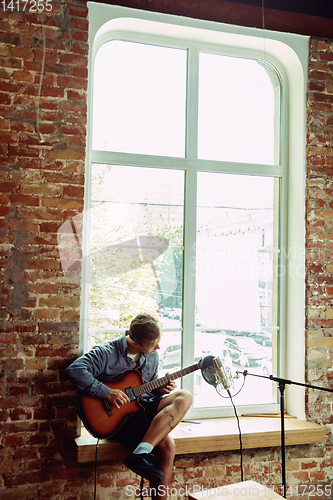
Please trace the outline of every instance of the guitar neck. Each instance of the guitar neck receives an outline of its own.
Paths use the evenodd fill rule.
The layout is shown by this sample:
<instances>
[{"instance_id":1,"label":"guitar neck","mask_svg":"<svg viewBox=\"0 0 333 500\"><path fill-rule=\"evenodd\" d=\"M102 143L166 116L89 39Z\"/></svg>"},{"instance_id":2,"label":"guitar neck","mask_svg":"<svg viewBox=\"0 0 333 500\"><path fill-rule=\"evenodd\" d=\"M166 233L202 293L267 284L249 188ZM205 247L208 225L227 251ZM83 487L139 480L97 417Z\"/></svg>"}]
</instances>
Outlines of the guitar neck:
<instances>
[{"instance_id":1,"label":"guitar neck","mask_svg":"<svg viewBox=\"0 0 333 500\"><path fill-rule=\"evenodd\" d=\"M185 375L192 373L200 368L200 362L195 364L188 367L167 375L161 378L150 381L134 388L133 387L133 391L136 398L137 397L148 392L152 390L163 386L167 384L171 380L175 380Z\"/></svg>"}]
</instances>

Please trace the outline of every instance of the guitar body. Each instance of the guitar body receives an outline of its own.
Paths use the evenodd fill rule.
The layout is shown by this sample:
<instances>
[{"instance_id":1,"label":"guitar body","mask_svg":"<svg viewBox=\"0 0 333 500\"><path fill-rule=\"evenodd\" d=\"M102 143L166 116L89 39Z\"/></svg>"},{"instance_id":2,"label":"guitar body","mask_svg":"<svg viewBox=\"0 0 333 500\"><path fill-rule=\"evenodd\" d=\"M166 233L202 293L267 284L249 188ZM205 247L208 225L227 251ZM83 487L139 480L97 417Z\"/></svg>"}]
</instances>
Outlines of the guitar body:
<instances>
[{"instance_id":1,"label":"guitar body","mask_svg":"<svg viewBox=\"0 0 333 500\"><path fill-rule=\"evenodd\" d=\"M136 413L144 413L144 408L138 401L139 396L157 388L165 386L171 381L201 368L201 359L198 363L171 374L166 375L159 379L155 379L149 382L143 383L141 374L135 370L127 371L118 378L111 381L103 381L103 383L111 389L120 389L128 396L130 401L124 404L118 409L110 404L107 400L88 395L83 392L78 392L78 409L80 417L86 428L93 436L101 439L106 438L111 438L123 424L127 418ZM210 363L212 365L213 356L207 356L205 359L211 358Z\"/></svg>"},{"instance_id":2,"label":"guitar body","mask_svg":"<svg viewBox=\"0 0 333 500\"><path fill-rule=\"evenodd\" d=\"M95 437L102 439L105 438L111 438L118 430L129 416L136 413L141 413L145 410L136 399L121 406L119 409L111 405L105 400L79 392L78 395L78 406L80 417L88 431ZM125 392L127 388L140 386L142 383L142 378L140 372L134 371L129 371L112 381L103 381L103 383L111 389L119 389Z\"/></svg>"}]
</instances>

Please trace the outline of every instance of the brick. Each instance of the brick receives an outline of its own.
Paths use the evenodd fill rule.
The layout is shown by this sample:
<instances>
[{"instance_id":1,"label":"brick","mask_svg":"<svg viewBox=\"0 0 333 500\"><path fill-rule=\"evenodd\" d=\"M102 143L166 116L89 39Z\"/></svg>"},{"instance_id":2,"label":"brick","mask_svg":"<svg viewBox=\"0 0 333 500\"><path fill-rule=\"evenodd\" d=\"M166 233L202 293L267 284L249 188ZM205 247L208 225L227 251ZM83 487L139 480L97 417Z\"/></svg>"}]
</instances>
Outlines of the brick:
<instances>
[{"instance_id":1,"label":"brick","mask_svg":"<svg viewBox=\"0 0 333 500\"><path fill-rule=\"evenodd\" d=\"M44 360L35 358L31 360L26 360L25 364L25 368L28 370L36 370L41 371L45 370L46 366L46 362Z\"/></svg>"},{"instance_id":2,"label":"brick","mask_svg":"<svg viewBox=\"0 0 333 500\"><path fill-rule=\"evenodd\" d=\"M70 21L70 27L76 30L80 30L85 32L84 35L86 35L86 33L88 30L88 20L84 19L82 19L72 18Z\"/></svg>"},{"instance_id":3,"label":"brick","mask_svg":"<svg viewBox=\"0 0 333 500\"><path fill-rule=\"evenodd\" d=\"M62 64L68 64L72 65L81 66L85 68L87 68L87 57L82 55L70 53L66 53L68 54L61 54L59 58L59 62Z\"/></svg>"},{"instance_id":4,"label":"brick","mask_svg":"<svg viewBox=\"0 0 333 500\"><path fill-rule=\"evenodd\" d=\"M46 183L36 184L32 184L26 185L22 185L20 190L22 194L31 195L36 195L57 196L61 196L63 190L62 186L56 185L50 185Z\"/></svg>"},{"instance_id":5,"label":"brick","mask_svg":"<svg viewBox=\"0 0 333 500\"><path fill-rule=\"evenodd\" d=\"M36 485L25 485L21 487L19 487L11 488L6 491L4 491L0 490L1 496L1 500L35 500L38 496L38 486Z\"/></svg>"},{"instance_id":6,"label":"brick","mask_svg":"<svg viewBox=\"0 0 333 500\"><path fill-rule=\"evenodd\" d=\"M22 359L4 359L2 362L2 367L3 371L14 371L19 370L23 368L24 364Z\"/></svg>"},{"instance_id":7,"label":"brick","mask_svg":"<svg viewBox=\"0 0 333 500\"><path fill-rule=\"evenodd\" d=\"M74 160L83 160L85 156L84 150L80 151L76 150L71 150L66 148L62 150L56 150L54 149L46 153L46 157L52 159ZM50 178L50 182L57 182L57 178L55 177L47 176ZM66 179L65 182L69 183L73 182L70 179Z\"/></svg>"},{"instance_id":8,"label":"brick","mask_svg":"<svg viewBox=\"0 0 333 500\"><path fill-rule=\"evenodd\" d=\"M28 196L19 194L15 194L11 196L11 202L14 204L22 205L27 206L39 206L39 199L38 197Z\"/></svg>"},{"instance_id":9,"label":"brick","mask_svg":"<svg viewBox=\"0 0 333 500\"><path fill-rule=\"evenodd\" d=\"M40 231L42 232L53 233L57 233L58 229L59 229L60 225L59 223L49 222L45 222L40 224Z\"/></svg>"},{"instance_id":10,"label":"brick","mask_svg":"<svg viewBox=\"0 0 333 500\"><path fill-rule=\"evenodd\" d=\"M35 471L31 472L24 472L18 473L14 475L6 475L4 481L5 486L9 487L32 484L41 482L41 475L39 471Z\"/></svg>"},{"instance_id":11,"label":"brick","mask_svg":"<svg viewBox=\"0 0 333 500\"><path fill-rule=\"evenodd\" d=\"M8 390L8 395L11 396L28 395L29 393L29 388L24 386L19 386L15 385L17 386L10 386Z\"/></svg>"},{"instance_id":12,"label":"brick","mask_svg":"<svg viewBox=\"0 0 333 500\"><path fill-rule=\"evenodd\" d=\"M55 125L47 123L43 123L39 125L39 130L42 135L53 134L56 132L57 128Z\"/></svg>"},{"instance_id":13,"label":"brick","mask_svg":"<svg viewBox=\"0 0 333 500\"><path fill-rule=\"evenodd\" d=\"M88 42L88 33L81 31L73 31L72 35L72 39L76 41Z\"/></svg>"},{"instance_id":14,"label":"brick","mask_svg":"<svg viewBox=\"0 0 333 500\"><path fill-rule=\"evenodd\" d=\"M24 60L31 59L31 61L34 57L34 53L32 49L26 49L22 47L15 47L15 46L10 48L10 52L13 57L16 57Z\"/></svg>"},{"instance_id":15,"label":"brick","mask_svg":"<svg viewBox=\"0 0 333 500\"><path fill-rule=\"evenodd\" d=\"M37 347L36 350L36 356L44 357L66 357L74 351L71 347Z\"/></svg>"},{"instance_id":16,"label":"brick","mask_svg":"<svg viewBox=\"0 0 333 500\"><path fill-rule=\"evenodd\" d=\"M24 440L23 436L14 434L9 434L11 435L5 435L2 440L2 444L5 446L12 447L18 447L22 445L24 441Z\"/></svg>"},{"instance_id":17,"label":"brick","mask_svg":"<svg viewBox=\"0 0 333 500\"><path fill-rule=\"evenodd\" d=\"M80 147L84 148L86 144L86 142L85 137L68 136L66 139L66 143L68 147Z\"/></svg>"},{"instance_id":18,"label":"brick","mask_svg":"<svg viewBox=\"0 0 333 500\"><path fill-rule=\"evenodd\" d=\"M65 209L76 209L78 210L83 209L83 200L72 199L62 198L48 198L44 197L42 200L42 205L46 207L51 207Z\"/></svg>"},{"instance_id":19,"label":"brick","mask_svg":"<svg viewBox=\"0 0 333 500\"><path fill-rule=\"evenodd\" d=\"M323 83L310 81L308 84L308 89L311 91L319 91L321 92L325 90L325 84Z\"/></svg>"},{"instance_id":20,"label":"brick","mask_svg":"<svg viewBox=\"0 0 333 500\"><path fill-rule=\"evenodd\" d=\"M87 90L87 80L85 79L71 77L59 76L58 79L58 84L59 88L72 89L76 89Z\"/></svg>"},{"instance_id":21,"label":"brick","mask_svg":"<svg viewBox=\"0 0 333 500\"><path fill-rule=\"evenodd\" d=\"M8 207L0 207L0 217L6 217L10 212L10 208Z\"/></svg>"},{"instance_id":22,"label":"brick","mask_svg":"<svg viewBox=\"0 0 333 500\"><path fill-rule=\"evenodd\" d=\"M55 471L52 475L52 479L55 480L69 480L67 479L73 480L78 478L79 472L78 468L62 468L64 469L59 469Z\"/></svg>"},{"instance_id":23,"label":"brick","mask_svg":"<svg viewBox=\"0 0 333 500\"><path fill-rule=\"evenodd\" d=\"M17 193L19 190L19 186L17 183L11 182L6 182L6 181L0 183L0 191L4 193Z\"/></svg>"},{"instance_id":24,"label":"brick","mask_svg":"<svg viewBox=\"0 0 333 500\"><path fill-rule=\"evenodd\" d=\"M54 320L58 320L59 318L60 310L58 309L39 309L37 313L37 319L40 320L49 320L53 319Z\"/></svg>"},{"instance_id":25,"label":"brick","mask_svg":"<svg viewBox=\"0 0 333 500\"><path fill-rule=\"evenodd\" d=\"M11 96L9 94L3 93L1 91L0 96L0 104L5 105L11 105ZM1 140L2 142L6 142L5 138L2 136L1 135Z\"/></svg>"},{"instance_id":26,"label":"brick","mask_svg":"<svg viewBox=\"0 0 333 500\"><path fill-rule=\"evenodd\" d=\"M326 61L333 61L333 53L329 52L322 52L320 55L320 59Z\"/></svg>"},{"instance_id":27,"label":"brick","mask_svg":"<svg viewBox=\"0 0 333 500\"><path fill-rule=\"evenodd\" d=\"M51 260L43 260L31 259L27 261L27 268L30 269L60 269L60 263L59 261Z\"/></svg>"},{"instance_id":28,"label":"brick","mask_svg":"<svg viewBox=\"0 0 333 500\"><path fill-rule=\"evenodd\" d=\"M73 135L82 136L85 132L85 128L83 127L77 127L73 126L69 127L68 125L65 125L60 127L59 132L64 135Z\"/></svg>"},{"instance_id":29,"label":"brick","mask_svg":"<svg viewBox=\"0 0 333 500\"><path fill-rule=\"evenodd\" d=\"M42 210L44 209L36 210L28 210L19 208L18 211L19 216L23 218L24 219L37 219L47 221L47 220L60 221L62 220L62 218L60 210Z\"/></svg>"},{"instance_id":30,"label":"brick","mask_svg":"<svg viewBox=\"0 0 333 500\"><path fill-rule=\"evenodd\" d=\"M301 465L301 469L303 470L308 469L312 469L317 467L318 466L318 462L314 461L310 461L312 462L302 462Z\"/></svg>"},{"instance_id":31,"label":"brick","mask_svg":"<svg viewBox=\"0 0 333 500\"><path fill-rule=\"evenodd\" d=\"M12 77L14 81L23 82L31 82L33 78L31 73L28 71L15 71L12 75Z\"/></svg>"},{"instance_id":32,"label":"brick","mask_svg":"<svg viewBox=\"0 0 333 500\"><path fill-rule=\"evenodd\" d=\"M62 108L64 111L77 113L75 114L81 113L81 115L86 116L87 109L86 104L87 103L81 102L65 102L63 103L62 104ZM77 127L78 122L77 118L74 123Z\"/></svg>"},{"instance_id":33,"label":"brick","mask_svg":"<svg viewBox=\"0 0 333 500\"><path fill-rule=\"evenodd\" d=\"M15 473L19 471L20 470L19 463L12 460L3 460L0 465L0 473L4 474L9 473Z\"/></svg>"},{"instance_id":34,"label":"brick","mask_svg":"<svg viewBox=\"0 0 333 500\"><path fill-rule=\"evenodd\" d=\"M327 42L326 41L318 40L318 44L317 49L320 53L321 52L325 51L329 49L329 46Z\"/></svg>"},{"instance_id":35,"label":"brick","mask_svg":"<svg viewBox=\"0 0 333 500\"><path fill-rule=\"evenodd\" d=\"M64 98L64 91L62 88L56 87L50 88L52 87L44 87L42 86L41 92L41 96L44 97L60 98ZM61 120L57 120L60 121L62 121L62 117Z\"/></svg>"},{"instance_id":36,"label":"brick","mask_svg":"<svg viewBox=\"0 0 333 500\"><path fill-rule=\"evenodd\" d=\"M50 421L54 419L55 419L55 410L52 408L42 408L38 409L35 409L34 412L34 420L45 420Z\"/></svg>"},{"instance_id":37,"label":"brick","mask_svg":"<svg viewBox=\"0 0 333 500\"><path fill-rule=\"evenodd\" d=\"M22 409L13 409L11 413L11 419L14 420L27 420L31 419L32 415L32 412L28 410Z\"/></svg>"},{"instance_id":38,"label":"brick","mask_svg":"<svg viewBox=\"0 0 333 500\"><path fill-rule=\"evenodd\" d=\"M16 146L11 145L8 150L8 156L17 157L23 156L35 158L38 158L39 154L39 152L37 148L30 147Z\"/></svg>"},{"instance_id":39,"label":"brick","mask_svg":"<svg viewBox=\"0 0 333 500\"><path fill-rule=\"evenodd\" d=\"M71 5L69 3L68 7L68 11L70 16L76 17L87 18L88 16L88 9L85 7L81 6Z\"/></svg>"},{"instance_id":40,"label":"brick","mask_svg":"<svg viewBox=\"0 0 333 500\"><path fill-rule=\"evenodd\" d=\"M313 93L312 97L312 101L317 102L323 102L332 103L333 101L333 95L326 94L320 93Z\"/></svg>"},{"instance_id":41,"label":"brick","mask_svg":"<svg viewBox=\"0 0 333 500\"><path fill-rule=\"evenodd\" d=\"M326 479L326 473L323 471L311 471L310 474L310 480L321 481L325 481ZM318 487L318 491L319 497L317 498L319 498L323 495L320 493L320 489ZM321 485L321 491L325 492L325 490Z\"/></svg>"},{"instance_id":42,"label":"brick","mask_svg":"<svg viewBox=\"0 0 333 500\"><path fill-rule=\"evenodd\" d=\"M68 90L67 92L67 96L68 100L75 101L85 101L86 97L86 95L84 91L79 92L81 91Z\"/></svg>"}]
</instances>

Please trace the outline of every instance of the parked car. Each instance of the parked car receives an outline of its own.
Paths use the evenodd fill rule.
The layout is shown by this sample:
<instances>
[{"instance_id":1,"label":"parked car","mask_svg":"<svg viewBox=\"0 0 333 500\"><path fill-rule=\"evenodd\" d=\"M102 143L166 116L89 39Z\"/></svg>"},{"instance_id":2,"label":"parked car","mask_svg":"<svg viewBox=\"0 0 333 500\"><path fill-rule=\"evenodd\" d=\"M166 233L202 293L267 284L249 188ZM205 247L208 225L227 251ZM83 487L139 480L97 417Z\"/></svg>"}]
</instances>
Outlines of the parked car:
<instances>
[{"instance_id":1,"label":"parked car","mask_svg":"<svg viewBox=\"0 0 333 500\"><path fill-rule=\"evenodd\" d=\"M256 342L264 346L272 346L272 334L271 332L261 331L262 332L251 333L250 332L249 337L253 338Z\"/></svg>"},{"instance_id":2,"label":"parked car","mask_svg":"<svg viewBox=\"0 0 333 500\"><path fill-rule=\"evenodd\" d=\"M263 359L261 366L261 371L263 375L268 377L269 376L273 374L272 367L272 357L268 358Z\"/></svg>"},{"instance_id":3,"label":"parked car","mask_svg":"<svg viewBox=\"0 0 333 500\"><path fill-rule=\"evenodd\" d=\"M181 345L177 344L173 345L171 345L167 347L163 353L159 353L159 368L176 366L180 366L181 362Z\"/></svg>"},{"instance_id":4,"label":"parked car","mask_svg":"<svg viewBox=\"0 0 333 500\"><path fill-rule=\"evenodd\" d=\"M168 313L169 318L175 319L179 319L181 318L182 310L181 308L170 308L169 315Z\"/></svg>"},{"instance_id":5,"label":"parked car","mask_svg":"<svg viewBox=\"0 0 333 500\"><path fill-rule=\"evenodd\" d=\"M236 330L229 330L226 332L228 335L237 336L248 336L249 334L250 333L246 331Z\"/></svg>"},{"instance_id":6,"label":"parked car","mask_svg":"<svg viewBox=\"0 0 333 500\"><path fill-rule=\"evenodd\" d=\"M195 360L193 361L198 362L202 358L208 355L216 355L217 347L217 339L215 335L206 333L197 333L195 339L195 354L194 352ZM181 367L181 345L176 340L176 343L167 346L163 351L162 347L159 352L159 369L172 367L177 366Z\"/></svg>"},{"instance_id":7,"label":"parked car","mask_svg":"<svg viewBox=\"0 0 333 500\"><path fill-rule=\"evenodd\" d=\"M264 349L260 348L253 338L246 337L227 337L224 342L223 349L223 355L226 356L230 355L233 362L238 363L244 367L249 366L253 367L261 365L263 359L267 357L267 354Z\"/></svg>"}]
</instances>

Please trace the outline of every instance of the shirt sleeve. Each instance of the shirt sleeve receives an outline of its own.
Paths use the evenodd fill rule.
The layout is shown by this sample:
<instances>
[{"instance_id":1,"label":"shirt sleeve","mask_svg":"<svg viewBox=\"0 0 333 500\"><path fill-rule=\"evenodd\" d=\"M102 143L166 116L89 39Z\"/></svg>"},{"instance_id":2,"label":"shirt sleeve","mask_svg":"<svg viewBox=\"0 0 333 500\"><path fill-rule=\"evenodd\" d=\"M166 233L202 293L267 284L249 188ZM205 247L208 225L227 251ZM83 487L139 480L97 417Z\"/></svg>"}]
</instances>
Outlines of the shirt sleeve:
<instances>
[{"instance_id":1,"label":"shirt sleeve","mask_svg":"<svg viewBox=\"0 0 333 500\"><path fill-rule=\"evenodd\" d=\"M90 395L105 399L108 395L111 389L96 378L103 373L108 359L112 356L113 351L112 347L108 352L104 346L95 346L92 350L86 353L73 362L67 369L66 373L69 379L78 389L83 391Z\"/></svg>"}]
</instances>

